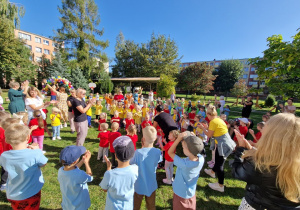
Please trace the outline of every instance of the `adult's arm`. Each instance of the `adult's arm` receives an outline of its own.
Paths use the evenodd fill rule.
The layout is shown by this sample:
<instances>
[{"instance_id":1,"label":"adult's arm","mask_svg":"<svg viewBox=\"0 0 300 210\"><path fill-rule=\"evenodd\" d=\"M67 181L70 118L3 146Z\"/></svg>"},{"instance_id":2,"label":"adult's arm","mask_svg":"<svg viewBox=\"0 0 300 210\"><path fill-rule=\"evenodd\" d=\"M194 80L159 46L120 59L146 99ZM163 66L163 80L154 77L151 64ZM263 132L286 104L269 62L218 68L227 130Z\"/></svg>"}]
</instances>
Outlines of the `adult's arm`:
<instances>
[{"instance_id":1,"label":"adult's arm","mask_svg":"<svg viewBox=\"0 0 300 210\"><path fill-rule=\"evenodd\" d=\"M43 108L45 108L50 105L50 102L46 102L46 103L41 104L43 105L37 106L34 104L27 105L32 109L35 110L39 110ZM26 105L26 102L25 103Z\"/></svg>"},{"instance_id":2,"label":"adult's arm","mask_svg":"<svg viewBox=\"0 0 300 210\"><path fill-rule=\"evenodd\" d=\"M27 80L23 82L23 88L24 86L23 93L25 95L26 95L28 91L29 81Z\"/></svg>"},{"instance_id":3,"label":"adult's arm","mask_svg":"<svg viewBox=\"0 0 300 210\"><path fill-rule=\"evenodd\" d=\"M215 131L210 130L209 131L207 126L203 126L203 124L202 123L198 123L197 127L198 126L201 130L202 129L205 134L208 138L211 138L213 136L214 132Z\"/></svg>"},{"instance_id":4,"label":"adult's arm","mask_svg":"<svg viewBox=\"0 0 300 210\"><path fill-rule=\"evenodd\" d=\"M153 127L157 128L158 124L155 120L153 123Z\"/></svg>"},{"instance_id":5,"label":"adult's arm","mask_svg":"<svg viewBox=\"0 0 300 210\"><path fill-rule=\"evenodd\" d=\"M168 152L169 155L173 160L175 156L175 152L176 148L180 142L181 142L183 138L186 134L184 131L182 134L181 132L178 136L178 137L169 149Z\"/></svg>"},{"instance_id":6,"label":"adult's arm","mask_svg":"<svg viewBox=\"0 0 300 210\"><path fill-rule=\"evenodd\" d=\"M69 101L67 101L67 105L70 107L72 107L72 103Z\"/></svg>"},{"instance_id":7,"label":"adult's arm","mask_svg":"<svg viewBox=\"0 0 300 210\"><path fill-rule=\"evenodd\" d=\"M88 104L84 109L82 106L82 105L77 106L76 109L82 113L86 113L92 105L90 104Z\"/></svg>"}]
</instances>

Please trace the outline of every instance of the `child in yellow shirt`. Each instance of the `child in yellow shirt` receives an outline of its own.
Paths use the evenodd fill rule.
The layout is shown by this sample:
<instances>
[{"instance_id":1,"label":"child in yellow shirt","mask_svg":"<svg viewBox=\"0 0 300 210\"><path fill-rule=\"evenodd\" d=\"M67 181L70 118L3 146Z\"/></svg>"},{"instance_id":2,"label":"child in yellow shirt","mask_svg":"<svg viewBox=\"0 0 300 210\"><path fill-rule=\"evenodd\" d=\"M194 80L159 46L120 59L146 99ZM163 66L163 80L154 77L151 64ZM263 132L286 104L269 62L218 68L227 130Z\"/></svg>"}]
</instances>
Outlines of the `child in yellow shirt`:
<instances>
[{"instance_id":1,"label":"child in yellow shirt","mask_svg":"<svg viewBox=\"0 0 300 210\"><path fill-rule=\"evenodd\" d=\"M88 127L91 128L92 127L91 123L92 115L92 111L91 106L86 113L88 122ZM89 101L87 101L86 103L88 106L89 102Z\"/></svg>"},{"instance_id":2,"label":"child in yellow shirt","mask_svg":"<svg viewBox=\"0 0 300 210\"><path fill-rule=\"evenodd\" d=\"M95 111L96 119L99 119L99 117L102 112L103 107L102 104L102 100L100 100L102 99L98 100L94 106L95 107Z\"/></svg>"},{"instance_id":3,"label":"child in yellow shirt","mask_svg":"<svg viewBox=\"0 0 300 210\"><path fill-rule=\"evenodd\" d=\"M135 109L133 111L133 118L135 121L135 122L136 125L139 133L141 131L142 115L142 111L141 107L137 105Z\"/></svg>"},{"instance_id":4,"label":"child in yellow shirt","mask_svg":"<svg viewBox=\"0 0 300 210\"><path fill-rule=\"evenodd\" d=\"M56 138L60 140L61 139L60 135L60 131L61 123L60 121L61 117L59 113L60 113L60 110L58 108L54 107L52 109L52 114L50 116L51 124L53 132L52 139L52 140L56 140Z\"/></svg>"},{"instance_id":5,"label":"child in yellow shirt","mask_svg":"<svg viewBox=\"0 0 300 210\"><path fill-rule=\"evenodd\" d=\"M115 110L116 112L117 105L116 107L117 101L113 100L111 105L109 115L110 113L111 119L114 115Z\"/></svg>"},{"instance_id":6,"label":"child in yellow shirt","mask_svg":"<svg viewBox=\"0 0 300 210\"><path fill-rule=\"evenodd\" d=\"M131 112L133 111L129 108L130 106L128 102L126 105L125 103L124 114L124 119L128 118L127 117L127 113Z\"/></svg>"},{"instance_id":7,"label":"child in yellow shirt","mask_svg":"<svg viewBox=\"0 0 300 210\"><path fill-rule=\"evenodd\" d=\"M145 101L143 102L142 115L142 121L144 121L147 113L149 112L148 104L147 101Z\"/></svg>"}]
</instances>

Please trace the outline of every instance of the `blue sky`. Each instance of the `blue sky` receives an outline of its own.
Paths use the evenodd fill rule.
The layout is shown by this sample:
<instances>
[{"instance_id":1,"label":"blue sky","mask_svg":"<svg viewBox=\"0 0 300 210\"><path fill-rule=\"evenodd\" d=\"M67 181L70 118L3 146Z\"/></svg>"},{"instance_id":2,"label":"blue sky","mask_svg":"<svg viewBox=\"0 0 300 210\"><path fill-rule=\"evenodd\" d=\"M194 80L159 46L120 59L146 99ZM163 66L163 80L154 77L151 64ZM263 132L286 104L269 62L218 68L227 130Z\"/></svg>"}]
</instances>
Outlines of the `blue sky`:
<instances>
[{"instance_id":1,"label":"blue sky","mask_svg":"<svg viewBox=\"0 0 300 210\"><path fill-rule=\"evenodd\" d=\"M176 41L179 49L179 55L183 56L182 62L202 61L215 59L246 58L254 57L262 55L262 51L266 49L266 38L274 34L282 34L285 40L291 40L291 36L295 35L298 28L300 28L300 0L185 0L95 0L98 6L101 22L98 28L104 28L104 35L100 38L104 40L109 40L110 46L103 51L112 59L114 58L114 49L117 35L122 31L126 39L134 40L136 42L147 42L150 38L152 32L162 34L169 36ZM26 11L25 15L21 20L21 30L27 31L45 36L54 36L53 31L62 26L59 20L60 15L56 6L61 4L61 0L10 0L11 2L20 3L24 6Z\"/></svg>"}]
</instances>

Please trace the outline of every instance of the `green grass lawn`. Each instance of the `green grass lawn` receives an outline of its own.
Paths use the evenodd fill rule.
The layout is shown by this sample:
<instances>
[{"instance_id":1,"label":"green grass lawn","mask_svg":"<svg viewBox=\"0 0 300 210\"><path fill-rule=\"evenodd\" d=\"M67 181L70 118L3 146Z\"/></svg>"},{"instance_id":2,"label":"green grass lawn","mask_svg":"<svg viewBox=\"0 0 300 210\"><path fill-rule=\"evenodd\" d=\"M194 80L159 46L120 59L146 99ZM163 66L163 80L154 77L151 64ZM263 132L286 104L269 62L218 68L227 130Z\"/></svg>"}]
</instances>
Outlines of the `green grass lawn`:
<instances>
[{"instance_id":1,"label":"green grass lawn","mask_svg":"<svg viewBox=\"0 0 300 210\"><path fill-rule=\"evenodd\" d=\"M70 134L70 127L61 129L61 134L62 140L52 141L50 137L45 137L44 144L44 150L48 152L45 154L48 159L48 163L42 170L45 181L44 187L42 189L41 209L61 209L61 193L57 177L58 169L62 166L59 162L59 153L66 146L75 144L76 140L76 134ZM241 181L233 179L231 176L231 172L227 161L226 160L225 169L225 192L223 193L215 192L208 187L208 182L216 182L217 180L207 176L202 169L198 183L196 195L197 199L197 209L237 209L244 194L245 183ZM90 209L104 209L106 196L106 193L102 191L99 185L103 177L106 168L105 164L96 160L99 142L97 138L98 132L95 124L95 128L90 128L84 146L91 151L92 155L90 163L94 178L93 182L89 183L90 196L92 205L91 205ZM156 192L156 203L157 209L172 209L172 200L173 194L172 187L163 184L162 179L165 178L165 172L162 170L157 170L157 174L158 188ZM0 192L0 210L11 209L10 205L7 200L4 192ZM255 123L255 124L261 121L261 117L266 111L254 111L251 116ZM232 108L231 118L241 117L241 106ZM176 153L180 156L183 156L182 148L178 148ZM206 162L212 157L207 147L207 155ZM142 135L139 135L139 141L137 144L137 148L141 147L140 139ZM5 102L4 107L6 110L9 104ZM8 93L4 93L2 97L5 98ZM142 209L146 209L143 201ZM174 169L174 174L176 171L176 166ZM123 135L125 133L123 129L122 131ZM231 155L228 159L232 159ZM203 166L206 168L207 164ZM47 126L51 129L51 126ZM84 171L84 166L82 168Z\"/></svg>"}]
</instances>

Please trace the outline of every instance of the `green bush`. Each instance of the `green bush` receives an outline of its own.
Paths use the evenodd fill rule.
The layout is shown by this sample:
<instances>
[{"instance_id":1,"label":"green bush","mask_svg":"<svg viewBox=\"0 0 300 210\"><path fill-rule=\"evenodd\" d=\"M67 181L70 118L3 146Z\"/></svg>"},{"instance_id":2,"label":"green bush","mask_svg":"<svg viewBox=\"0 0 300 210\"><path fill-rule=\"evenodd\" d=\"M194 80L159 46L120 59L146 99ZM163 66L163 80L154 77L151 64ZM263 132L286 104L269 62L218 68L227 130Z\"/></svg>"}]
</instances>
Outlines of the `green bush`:
<instances>
[{"instance_id":1,"label":"green bush","mask_svg":"<svg viewBox=\"0 0 300 210\"><path fill-rule=\"evenodd\" d=\"M201 97L200 95L196 95L196 94L197 93L191 95L191 101L199 101Z\"/></svg>"},{"instance_id":2,"label":"green bush","mask_svg":"<svg viewBox=\"0 0 300 210\"><path fill-rule=\"evenodd\" d=\"M175 78L171 77L173 76L164 75L166 74L161 74L160 77L160 79L158 83L158 90L157 88L158 97L170 97L173 91L175 94L175 87L177 84L177 82L175 82Z\"/></svg>"},{"instance_id":3,"label":"green bush","mask_svg":"<svg viewBox=\"0 0 300 210\"><path fill-rule=\"evenodd\" d=\"M276 101L274 96L270 94L271 95L268 95L265 101L265 106L267 107L271 107L275 105L275 101Z\"/></svg>"}]
</instances>

